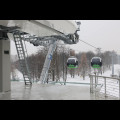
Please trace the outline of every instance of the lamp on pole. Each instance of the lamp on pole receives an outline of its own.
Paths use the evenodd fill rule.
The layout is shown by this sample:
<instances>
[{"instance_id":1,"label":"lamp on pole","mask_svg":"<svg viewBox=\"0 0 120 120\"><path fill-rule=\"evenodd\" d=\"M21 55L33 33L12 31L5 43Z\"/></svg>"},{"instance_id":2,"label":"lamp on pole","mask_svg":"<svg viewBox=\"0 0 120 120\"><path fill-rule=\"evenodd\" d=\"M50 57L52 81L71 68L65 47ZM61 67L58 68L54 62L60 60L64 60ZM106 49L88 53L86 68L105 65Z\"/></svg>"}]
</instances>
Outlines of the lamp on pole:
<instances>
[{"instance_id":1,"label":"lamp on pole","mask_svg":"<svg viewBox=\"0 0 120 120\"><path fill-rule=\"evenodd\" d=\"M114 69L115 59L116 55L114 49L112 52L112 76L114 76Z\"/></svg>"},{"instance_id":2,"label":"lamp on pole","mask_svg":"<svg viewBox=\"0 0 120 120\"><path fill-rule=\"evenodd\" d=\"M113 57L114 57L113 53L114 55L114 51L112 51L112 72L112 76L114 76L114 58Z\"/></svg>"}]
</instances>

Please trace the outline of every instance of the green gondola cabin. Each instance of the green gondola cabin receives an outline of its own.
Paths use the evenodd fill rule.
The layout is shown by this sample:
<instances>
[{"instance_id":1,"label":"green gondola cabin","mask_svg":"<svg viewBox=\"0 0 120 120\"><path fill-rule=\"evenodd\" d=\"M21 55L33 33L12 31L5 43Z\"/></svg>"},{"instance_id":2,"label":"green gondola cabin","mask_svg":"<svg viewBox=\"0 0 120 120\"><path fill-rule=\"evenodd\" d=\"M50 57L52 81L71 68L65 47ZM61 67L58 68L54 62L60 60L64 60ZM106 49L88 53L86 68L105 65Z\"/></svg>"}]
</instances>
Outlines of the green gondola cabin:
<instances>
[{"instance_id":1,"label":"green gondola cabin","mask_svg":"<svg viewBox=\"0 0 120 120\"><path fill-rule=\"evenodd\" d=\"M67 63L67 67L70 68L78 68L78 59L76 57L72 56L69 58L68 57Z\"/></svg>"},{"instance_id":2,"label":"green gondola cabin","mask_svg":"<svg viewBox=\"0 0 120 120\"><path fill-rule=\"evenodd\" d=\"M91 60L91 66L94 68L101 68L102 66L102 59L99 57L93 57Z\"/></svg>"}]
</instances>

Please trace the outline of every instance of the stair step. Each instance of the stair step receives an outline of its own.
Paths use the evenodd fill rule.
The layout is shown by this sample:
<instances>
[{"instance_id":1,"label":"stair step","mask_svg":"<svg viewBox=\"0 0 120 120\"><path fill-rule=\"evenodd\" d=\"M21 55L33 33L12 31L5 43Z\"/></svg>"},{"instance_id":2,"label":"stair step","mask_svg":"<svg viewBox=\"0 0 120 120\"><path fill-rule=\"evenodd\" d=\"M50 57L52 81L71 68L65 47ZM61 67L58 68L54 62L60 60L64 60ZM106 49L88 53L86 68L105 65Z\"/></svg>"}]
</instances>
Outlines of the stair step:
<instances>
[{"instance_id":1,"label":"stair step","mask_svg":"<svg viewBox=\"0 0 120 120\"><path fill-rule=\"evenodd\" d=\"M23 77L27 80L29 80L29 77Z\"/></svg>"},{"instance_id":2,"label":"stair step","mask_svg":"<svg viewBox=\"0 0 120 120\"><path fill-rule=\"evenodd\" d=\"M18 47L16 48L21 48L22 50L22 47Z\"/></svg>"},{"instance_id":3,"label":"stair step","mask_svg":"<svg viewBox=\"0 0 120 120\"><path fill-rule=\"evenodd\" d=\"M29 82L31 81L26 81L25 79L25 82Z\"/></svg>"},{"instance_id":4,"label":"stair step","mask_svg":"<svg viewBox=\"0 0 120 120\"><path fill-rule=\"evenodd\" d=\"M32 83L29 81L24 81L27 83Z\"/></svg>"},{"instance_id":5,"label":"stair step","mask_svg":"<svg viewBox=\"0 0 120 120\"><path fill-rule=\"evenodd\" d=\"M17 33L13 35L14 37L14 39L17 51L19 59L19 64L20 62L21 69L24 79L25 84L28 85L32 84L28 76L30 75L28 70L27 67L25 59L25 56L23 56L27 54L24 54L28 51L23 51L24 49L22 43L23 45L22 39L19 31L18 33Z\"/></svg>"},{"instance_id":6,"label":"stair step","mask_svg":"<svg viewBox=\"0 0 120 120\"><path fill-rule=\"evenodd\" d=\"M26 85L31 85L31 83L26 83Z\"/></svg>"}]
</instances>

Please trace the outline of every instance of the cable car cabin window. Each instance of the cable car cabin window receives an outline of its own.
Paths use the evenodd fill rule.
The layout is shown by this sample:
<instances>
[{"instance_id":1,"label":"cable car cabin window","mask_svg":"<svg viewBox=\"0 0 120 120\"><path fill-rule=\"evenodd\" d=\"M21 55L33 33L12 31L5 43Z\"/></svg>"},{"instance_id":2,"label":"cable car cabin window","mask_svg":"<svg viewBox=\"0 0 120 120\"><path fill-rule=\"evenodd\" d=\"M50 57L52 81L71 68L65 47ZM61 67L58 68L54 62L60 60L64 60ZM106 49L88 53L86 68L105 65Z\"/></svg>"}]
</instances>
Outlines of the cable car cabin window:
<instances>
[{"instance_id":1,"label":"cable car cabin window","mask_svg":"<svg viewBox=\"0 0 120 120\"><path fill-rule=\"evenodd\" d=\"M68 62L68 64L75 64L75 60L73 59L69 59Z\"/></svg>"},{"instance_id":2,"label":"cable car cabin window","mask_svg":"<svg viewBox=\"0 0 120 120\"><path fill-rule=\"evenodd\" d=\"M100 61L100 59L93 59L92 62L95 63L99 63Z\"/></svg>"},{"instance_id":3,"label":"cable car cabin window","mask_svg":"<svg viewBox=\"0 0 120 120\"><path fill-rule=\"evenodd\" d=\"M94 58L93 60L92 58L91 65L93 68L100 68L102 65L102 60L99 58Z\"/></svg>"},{"instance_id":4,"label":"cable car cabin window","mask_svg":"<svg viewBox=\"0 0 120 120\"><path fill-rule=\"evenodd\" d=\"M78 61L75 59L68 59L67 64L68 68L77 68L78 64Z\"/></svg>"}]
</instances>

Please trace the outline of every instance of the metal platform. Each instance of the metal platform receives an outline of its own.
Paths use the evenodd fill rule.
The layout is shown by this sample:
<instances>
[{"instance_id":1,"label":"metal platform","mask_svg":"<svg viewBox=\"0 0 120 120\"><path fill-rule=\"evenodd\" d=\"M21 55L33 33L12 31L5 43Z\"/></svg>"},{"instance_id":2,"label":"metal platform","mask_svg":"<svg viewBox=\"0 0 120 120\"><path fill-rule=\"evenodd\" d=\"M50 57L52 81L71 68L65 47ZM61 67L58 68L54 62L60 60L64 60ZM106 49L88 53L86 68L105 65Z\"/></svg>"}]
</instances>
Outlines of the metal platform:
<instances>
[{"instance_id":1,"label":"metal platform","mask_svg":"<svg viewBox=\"0 0 120 120\"><path fill-rule=\"evenodd\" d=\"M78 87L80 86L68 86L60 85L44 84L37 84L35 83L31 86L25 86L23 82L11 82L11 92L3 94L0 95L0 99L3 100L89 100L91 99L90 96L89 86L83 87L85 86Z\"/></svg>"},{"instance_id":2,"label":"metal platform","mask_svg":"<svg viewBox=\"0 0 120 120\"><path fill-rule=\"evenodd\" d=\"M0 93L0 100L115 100L115 98L113 97L106 97L105 99L104 95L98 96L96 92L96 94L91 94L90 91L90 87L89 85L79 86L70 86L60 85L44 84L37 84L35 83L31 86L25 86L23 82L19 82L19 85L18 82L11 82L11 92L4 93Z\"/></svg>"}]
</instances>

